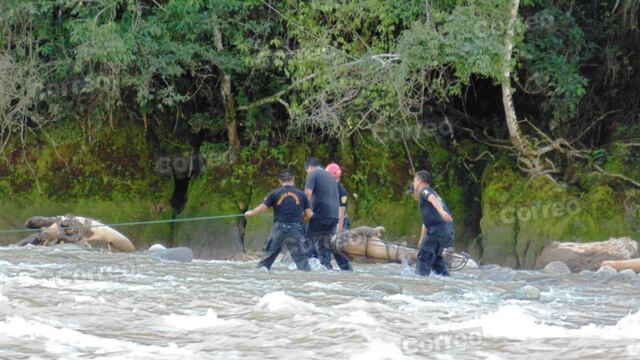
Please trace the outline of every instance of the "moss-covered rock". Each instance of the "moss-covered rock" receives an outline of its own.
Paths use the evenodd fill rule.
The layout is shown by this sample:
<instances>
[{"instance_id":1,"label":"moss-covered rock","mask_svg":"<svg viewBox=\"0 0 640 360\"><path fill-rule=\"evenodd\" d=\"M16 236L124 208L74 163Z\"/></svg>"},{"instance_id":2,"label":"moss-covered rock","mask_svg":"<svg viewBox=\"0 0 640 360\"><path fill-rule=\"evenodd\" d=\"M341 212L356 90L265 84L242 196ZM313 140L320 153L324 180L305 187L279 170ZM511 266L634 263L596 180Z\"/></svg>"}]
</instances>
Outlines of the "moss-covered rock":
<instances>
[{"instance_id":1,"label":"moss-covered rock","mask_svg":"<svg viewBox=\"0 0 640 360\"><path fill-rule=\"evenodd\" d=\"M539 255L544 247L553 241L572 241L583 242L605 240L611 237L639 235L632 211L638 204L634 191L617 191L606 183L593 182L586 192L556 184L543 177L529 179L517 173L507 165L502 164L487 169L483 177L482 214L481 226L483 239L483 262L493 263L520 268L533 268Z\"/></svg>"}]
</instances>

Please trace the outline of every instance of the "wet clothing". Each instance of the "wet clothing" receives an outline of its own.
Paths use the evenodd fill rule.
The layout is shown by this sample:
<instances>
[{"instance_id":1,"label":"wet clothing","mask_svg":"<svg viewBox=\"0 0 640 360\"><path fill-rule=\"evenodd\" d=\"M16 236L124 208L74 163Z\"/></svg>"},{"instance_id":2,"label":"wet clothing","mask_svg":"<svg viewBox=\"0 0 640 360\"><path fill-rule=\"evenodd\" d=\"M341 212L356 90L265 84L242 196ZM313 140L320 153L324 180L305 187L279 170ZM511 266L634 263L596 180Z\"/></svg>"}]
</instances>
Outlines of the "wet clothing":
<instances>
[{"instance_id":1,"label":"wet clothing","mask_svg":"<svg viewBox=\"0 0 640 360\"><path fill-rule=\"evenodd\" d=\"M448 276L449 274L445 260L442 255L444 249L448 247L452 246L455 234L455 227L454 223L445 221L433 205L429 202L429 198L433 196L440 202L444 211L451 215L450 210L438 194L430 187L425 187L421 192L419 201L419 205L423 223L427 230L417 257L416 268L416 273L419 275L428 276L433 271L437 274Z\"/></svg>"},{"instance_id":2,"label":"wet clothing","mask_svg":"<svg viewBox=\"0 0 640 360\"><path fill-rule=\"evenodd\" d=\"M332 249L330 245L331 239L335 234L338 222L338 219L316 219L315 216L310 219L306 235L309 242L314 247L310 249L309 257L317 257L321 264L332 270L331 257L333 255L340 269L350 271L352 270L348 257L337 250Z\"/></svg>"},{"instance_id":3,"label":"wet clothing","mask_svg":"<svg viewBox=\"0 0 640 360\"><path fill-rule=\"evenodd\" d=\"M274 210L274 223L268 239L265 245L264 254L257 266L270 269L277 256L282 250L282 246L286 244L288 250L298 269L304 271L310 271L310 267L307 255L309 251L309 246L304 236L304 232L302 223L304 211L310 208L308 200L303 191L293 186L286 185L271 191L263 201L264 205Z\"/></svg>"},{"instance_id":4,"label":"wet clothing","mask_svg":"<svg viewBox=\"0 0 640 360\"><path fill-rule=\"evenodd\" d=\"M311 206L314 214L313 218L318 219L339 219L338 206L339 208L339 194L338 183L332 175L323 169L319 168L308 174L306 179L305 188L312 191Z\"/></svg>"},{"instance_id":5,"label":"wet clothing","mask_svg":"<svg viewBox=\"0 0 640 360\"><path fill-rule=\"evenodd\" d=\"M289 252L298 269L302 271L310 271L310 267L307 256L309 251L308 246L303 234L303 227L301 223L274 222L269 238L265 245L264 254L258 263L258 267L265 267L270 269L279 254L282 250L282 247L285 243Z\"/></svg>"},{"instance_id":6,"label":"wet clothing","mask_svg":"<svg viewBox=\"0 0 640 360\"><path fill-rule=\"evenodd\" d=\"M424 276L428 276L432 270L437 274L445 276L449 275L445 259L442 255L444 249L451 246L455 235L454 222L437 225L428 228L427 232L418 253L416 264L416 274Z\"/></svg>"},{"instance_id":7,"label":"wet clothing","mask_svg":"<svg viewBox=\"0 0 640 360\"><path fill-rule=\"evenodd\" d=\"M270 192L264 200L262 204L274 210L274 222L297 223L302 223L304 211L310 207L308 199L302 190L290 185L286 185Z\"/></svg>"},{"instance_id":8,"label":"wet clothing","mask_svg":"<svg viewBox=\"0 0 640 360\"><path fill-rule=\"evenodd\" d=\"M450 210L441 198L431 187L427 186L421 191L419 204L420 210L424 225L429 228L435 225L441 224L446 222L439 213L433 205L428 201L430 196L434 196L442 205L444 211L451 215Z\"/></svg>"}]
</instances>

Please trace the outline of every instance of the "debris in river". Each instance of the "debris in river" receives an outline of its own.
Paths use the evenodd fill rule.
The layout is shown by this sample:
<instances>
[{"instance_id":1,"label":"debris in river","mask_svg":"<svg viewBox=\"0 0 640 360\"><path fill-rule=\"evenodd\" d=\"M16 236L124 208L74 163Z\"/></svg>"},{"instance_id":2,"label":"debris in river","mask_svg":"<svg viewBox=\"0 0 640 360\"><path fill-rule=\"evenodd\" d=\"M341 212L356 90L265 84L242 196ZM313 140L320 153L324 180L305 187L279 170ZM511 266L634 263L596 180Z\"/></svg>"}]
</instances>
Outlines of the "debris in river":
<instances>
[{"instance_id":1,"label":"debris in river","mask_svg":"<svg viewBox=\"0 0 640 360\"><path fill-rule=\"evenodd\" d=\"M17 246L32 245L38 245L51 246L63 243L80 243L85 242L89 244L104 243L109 249L124 252L131 252L136 249L128 238L116 230L93 219L71 215L51 217L34 216L26 221L26 226L33 229L40 229L40 231L18 242Z\"/></svg>"},{"instance_id":2,"label":"debris in river","mask_svg":"<svg viewBox=\"0 0 640 360\"><path fill-rule=\"evenodd\" d=\"M601 266L609 266L619 271L625 269L629 269L635 272L640 272L640 258L636 258L627 260L609 261L604 261Z\"/></svg>"},{"instance_id":3,"label":"debris in river","mask_svg":"<svg viewBox=\"0 0 640 360\"><path fill-rule=\"evenodd\" d=\"M332 241L331 246L335 249L345 254L351 258L376 262L387 262L402 263L405 259L412 263L415 263L418 252L417 248L385 241L381 238L385 227L379 227L373 228L365 226L361 226L338 234ZM470 258L469 255L463 252L458 253L452 248L448 248L443 251L443 256L450 270L456 271L465 268Z\"/></svg>"},{"instance_id":4,"label":"debris in river","mask_svg":"<svg viewBox=\"0 0 640 360\"><path fill-rule=\"evenodd\" d=\"M603 261L610 260L625 260L638 257L638 242L629 238L616 238L605 241L586 243L554 242L544 248L536 262L536 268L543 268L548 264L555 261L562 261L574 272L579 272L584 269L597 270L601 265Z\"/></svg>"}]
</instances>

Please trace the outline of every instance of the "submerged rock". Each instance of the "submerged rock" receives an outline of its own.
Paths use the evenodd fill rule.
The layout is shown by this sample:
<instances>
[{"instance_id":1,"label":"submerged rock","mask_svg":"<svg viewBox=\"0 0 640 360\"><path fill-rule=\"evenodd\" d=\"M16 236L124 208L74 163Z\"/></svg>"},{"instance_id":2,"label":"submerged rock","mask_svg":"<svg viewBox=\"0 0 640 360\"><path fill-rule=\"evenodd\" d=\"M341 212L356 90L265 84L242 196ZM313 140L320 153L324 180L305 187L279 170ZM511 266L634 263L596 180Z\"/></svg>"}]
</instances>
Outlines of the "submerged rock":
<instances>
[{"instance_id":1,"label":"submerged rock","mask_svg":"<svg viewBox=\"0 0 640 360\"><path fill-rule=\"evenodd\" d=\"M483 273L478 277L480 280L499 281L512 281L515 277L514 273L512 269L508 268L496 267L498 268L491 268Z\"/></svg>"},{"instance_id":2,"label":"submerged rock","mask_svg":"<svg viewBox=\"0 0 640 360\"><path fill-rule=\"evenodd\" d=\"M399 285L394 283L384 282L376 282L369 285L363 290L368 291L380 291L392 295L399 294L403 294L403 288Z\"/></svg>"},{"instance_id":3,"label":"submerged rock","mask_svg":"<svg viewBox=\"0 0 640 360\"><path fill-rule=\"evenodd\" d=\"M540 291L537 287L529 285L526 285L518 290L516 293L517 298L521 300L529 300L536 301L540 299Z\"/></svg>"},{"instance_id":4,"label":"submerged rock","mask_svg":"<svg viewBox=\"0 0 640 360\"><path fill-rule=\"evenodd\" d=\"M633 270L627 269L623 270L618 273L623 276L627 279L629 280L636 279L636 274Z\"/></svg>"},{"instance_id":5,"label":"submerged rock","mask_svg":"<svg viewBox=\"0 0 640 360\"><path fill-rule=\"evenodd\" d=\"M557 261L562 261L574 272L578 272L585 269L597 270L604 260L627 260L638 256L638 242L629 238L617 238L606 241L586 243L554 242L546 247L544 249L536 261L536 268L543 268L548 264Z\"/></svg>"},{"instance_id":6,"label":"submerged rock","mask_svg":"<svg viewBox=\"0 0 640 360\"><path fill-rule=\"evenodd\" d=\"M599 275L600 276L607 277L611 277L617 274L617 271L613 268L609 266L603 266L595 273Z\"/></svg>"},{"instance_id":7,"label":"submerged rock","mask_svg":"<svg viewBox=\"0 0 640 360\"><path fill-rule=\"evenodd\" d=\"M572 272L571 270L564 262L560 261L555 261L546 265L543 270L545 274L562 275L571 274Z\"/></svg>"}]
</instances>

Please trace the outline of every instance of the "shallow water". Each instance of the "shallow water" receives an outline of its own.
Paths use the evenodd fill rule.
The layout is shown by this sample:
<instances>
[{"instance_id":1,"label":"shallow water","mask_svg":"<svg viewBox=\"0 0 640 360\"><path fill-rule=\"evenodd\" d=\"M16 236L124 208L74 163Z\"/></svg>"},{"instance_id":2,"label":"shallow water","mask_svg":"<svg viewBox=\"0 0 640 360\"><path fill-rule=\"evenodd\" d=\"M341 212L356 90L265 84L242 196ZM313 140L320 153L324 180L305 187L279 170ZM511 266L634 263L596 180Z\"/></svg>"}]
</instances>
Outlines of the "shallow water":
<instances>
[{"instance_id":1,"label":"shallow water","mask_svg":"<svg viewBox=\"0 0 640 360\"><path fill-rule=\"evenodd\" d=\"M178 359L519 359L636 359L640 357L640 276L628 280L576 274L559 276L493 267L455 272L451 278L433 277L426 279L412 275L412 270L401 265L357 264L354 273L319 271L304 274L293 270L289 262L276 263L271 273L255 270L255 262L197 261L190 263L163 262L138 254L113 254L32 247L22 248L2 247L0 251L0 358L5 359ZM542 291L540 301L515 300L513 294L524 285L533 285Z\"/></svg>"}]
</instances>

